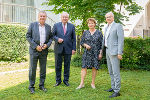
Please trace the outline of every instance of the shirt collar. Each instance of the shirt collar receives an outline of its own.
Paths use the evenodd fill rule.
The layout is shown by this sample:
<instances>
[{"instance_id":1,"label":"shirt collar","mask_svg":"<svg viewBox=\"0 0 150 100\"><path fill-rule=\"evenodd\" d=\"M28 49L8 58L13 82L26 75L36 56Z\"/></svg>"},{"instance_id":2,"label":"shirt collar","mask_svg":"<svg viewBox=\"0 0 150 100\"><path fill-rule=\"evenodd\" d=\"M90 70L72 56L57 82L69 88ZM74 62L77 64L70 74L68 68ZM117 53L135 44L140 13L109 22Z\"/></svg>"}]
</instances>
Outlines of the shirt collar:
<instances>
[{"instance_id":1,"label":"shirt collar","mask_svg":"<svg viewBox=\"0 0 150 100\"><path fill-rule=\"evenodd\" d=\"M111 26L109 27L111 27L114 22L114 20L109 26L107 23L107 27Z\"/></svg>"},{"instance_id":2,"label":"shirt collar","mask_svg":"<svg viewBox=\"0 0 150 100\"><path fill-rule=\"evenodd\" d=\"M62 22L62 26L64 26L64 25ZM67 24L66 22L65 26L67 26Z\"/></svg>"},{"instance_id":3,"label":"shirt collar","mask_svg":"<svg viewBox=\"0 0 150 100\"><path fill-rule=\"evenodd\" d=\"M41 26L40 22L39 24L38 22L39 26L44 27L45 27L45 23L44 22L44 26Z\"/></svg>"}]
</instances>

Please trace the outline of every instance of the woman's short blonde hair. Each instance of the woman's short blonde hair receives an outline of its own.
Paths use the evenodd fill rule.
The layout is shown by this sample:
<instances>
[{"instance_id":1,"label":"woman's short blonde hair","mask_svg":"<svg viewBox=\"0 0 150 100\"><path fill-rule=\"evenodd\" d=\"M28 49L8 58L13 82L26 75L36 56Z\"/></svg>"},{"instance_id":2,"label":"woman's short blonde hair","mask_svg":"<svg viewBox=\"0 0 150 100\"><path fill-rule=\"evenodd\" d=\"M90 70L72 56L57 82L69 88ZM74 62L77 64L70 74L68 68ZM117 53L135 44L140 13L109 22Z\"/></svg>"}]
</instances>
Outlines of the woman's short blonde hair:
<instances>
[{"instance_id":1,"label":"woman's short blonde hair","mask_svg":"<svg viewBox=\"0 0 150 100\"><path fill-rule=\"evenodd\" d=\"M95 23L96 26L96 20L93 18L89 18L87 19L87 23L88 25L89 21L91 21Z\"/></svg>"}]
</instances>

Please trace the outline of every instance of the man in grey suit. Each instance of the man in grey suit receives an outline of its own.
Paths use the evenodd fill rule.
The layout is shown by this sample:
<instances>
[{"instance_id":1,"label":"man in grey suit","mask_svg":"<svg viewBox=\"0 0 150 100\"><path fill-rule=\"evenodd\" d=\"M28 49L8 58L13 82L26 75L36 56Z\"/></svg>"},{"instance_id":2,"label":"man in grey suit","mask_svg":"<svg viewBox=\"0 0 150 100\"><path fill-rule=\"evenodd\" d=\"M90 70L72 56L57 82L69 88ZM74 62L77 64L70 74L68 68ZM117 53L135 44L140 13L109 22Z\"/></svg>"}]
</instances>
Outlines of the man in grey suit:
<instances>
[{"instance_id":1,"label":"man in grey suit","mask_svg":"<svg viewBox=\"0 0 150 100\"><path fill-rule=\"evenodd\" d=\"M39 89L44 91L45 92L47 91L45 87L44 89L44 84L46 76L46 65L47 61L48 49L50 46L52 42L52 39L51 26L49 26L49 25L45 23L47 16L46 12L44 11L40 11L38 15L38 22L35 22L31 23L28 29L28 31L26 35L26 37L30 45L29 50L30 56L30 60L29 77L29 89L31 94L35 93L34 87L36 75L36 71L37 65L38 60L39 60L40 68L40 78Z\"/></svg>"},{"instance_id":2,"label":"man in grey suit","mask_svg":"<svg viewBox=\"0 0 150 100\"><path fill-rule=\"evenodd\" d=\"M54 37L55 43L54 52L55 50L55 63L56 79L56 84L53 86L58 86L62 82L61 78L62 64L63 59L64 61L64 79L63 81L66 86L69 86L69 81L70 67L71 55L74 54L75 54L76 48L76 41L75 28L73 24L69 23L68 22L69 18L69 14L67 12L63 12L61 15L61 22L55 24L53 28L53 31L52 32Z\"/></svg>"},{"instance_id":3,"label":"man in grey suit","mask_svg":"<svg viewBox=\"0 0 150 100\"><path fill-rule=\"evenodd\" d=\"M106 49L106 56L108 69L111 79L111 88L105 91L112 92L114 93L110 96L109 96L110 98L120 96L120 93L119 93L121 85L120 70L120 61L122 58L124 42L124 32L122 27L121 24L117 23L114 22L114 14L111 12L110 12L105 15L106 19L106 21L108 24L105 30L103 43L102 45L102 49L99 56L100 56L100 58L102 57L102 53L104 50L105 47Z\"/></svg>"}]
</instances>

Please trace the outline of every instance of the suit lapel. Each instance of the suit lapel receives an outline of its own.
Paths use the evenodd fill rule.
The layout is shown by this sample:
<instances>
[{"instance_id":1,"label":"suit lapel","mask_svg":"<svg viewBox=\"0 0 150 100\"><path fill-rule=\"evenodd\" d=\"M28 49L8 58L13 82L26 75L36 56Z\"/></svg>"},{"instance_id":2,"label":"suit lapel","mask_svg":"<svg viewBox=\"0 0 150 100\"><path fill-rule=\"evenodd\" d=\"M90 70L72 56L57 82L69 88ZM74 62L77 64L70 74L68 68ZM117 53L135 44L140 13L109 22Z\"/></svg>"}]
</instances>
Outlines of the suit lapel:
<instances>
[{"instance_id":1,"label":"suit lapel","mask_svg":"<svg viewBox=\"0 0 150 100\"><path fill-rule=\"evenodd\" d=\"M115 22L111 25L110 31L109 29L109 35L108 33L107 39L109 37L114 26Z\"/></svg>"},{"instance_id":2,"label":"suit lapel","mask_svg":"<svg viewBox=\"0 0 150 100\"><path fill-rule=\"evenodd\" d=\"M67 28L65 36L66 35L69 33L69 23L67 23Z\"/></svg>"},{"instance_id":3,"label":"suit lapel","mask_svg":"<svg viewBox=\"0 0 150 100\"><path fill-rule=\"evenodd\" d=\"M64 35L64 29L63 31L62 21L60 24L60 30L62 35Z\"/></svg>"},{"instance_id":4,"label":"suit lapel","mask_svg":"<svg viewBox=\"0 0 150 100\"><path fill-rule=\"evenodd\" d=\"M40 41L40 37L39 28L39 23L37 21L36 26L36 28L35 28L37 32L37 36Z\"/></svg>"},{"instance_id":5,"label":"suit lapel","mask_svg":"<svg viewBox=\"0 0 150 100\"><path fill-rule=\"evenodd\" d=\"M45 26L45 42L47 39L48 34L49 35L47 31L48 31L48 27L46 23Z\"/></svg>"}]
</instances>

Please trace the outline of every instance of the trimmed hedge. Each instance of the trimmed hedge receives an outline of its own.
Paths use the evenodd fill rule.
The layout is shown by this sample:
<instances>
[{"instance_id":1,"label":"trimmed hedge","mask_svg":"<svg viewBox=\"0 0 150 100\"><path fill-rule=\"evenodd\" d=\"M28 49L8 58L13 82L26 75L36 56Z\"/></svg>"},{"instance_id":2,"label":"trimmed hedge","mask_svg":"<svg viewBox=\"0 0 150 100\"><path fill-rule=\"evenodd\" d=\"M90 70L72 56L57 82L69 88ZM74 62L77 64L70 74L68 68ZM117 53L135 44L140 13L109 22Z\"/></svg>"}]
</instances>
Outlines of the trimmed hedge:
<instances>
[{"instance_id":1,"label":"trimmed hedge","mask_svg":"<svg viewBox=\"0 0 150 100\"><path fill-rule=\"evenodd\" d=\"M125 68L132 69L143 69L150 70L150 38L145 39L139 38L125 38L125 42L124 51L123 60L121 62L121 66Z\"/></svg>"},{"instance_id":2,"label":"trimmed hedge","mask_svg":"<svg viewBox=\"0 0 150 100\"><path fill-rule=\"evenodd\" d=\"M24 57L28 51L27 48L28 48L27 45L25 35L27 31L27 28L22 26L16 25L5 25L1 24L0 27L0 60L13 61L19 62L23 60L24 58Z\"/></svg>"},{"instance_id":3,"label":"trimmed hedge","mask_svg":"<svg viewBox=\"0 0 150 100\"><path fill-rule=\"evenodd\" d=\"M121 68L130 69L139 69L150 70L150 38L145 39L139 38L125 38L124 45L124 49L123 60L121 60ZM77 55L72 58L72 65L76 66L80 66L81 68L82 55ZM105 52L101 61L100 60L101 65L104 64L106 64L106 59Z\"/></svg>"}]
</instances>

